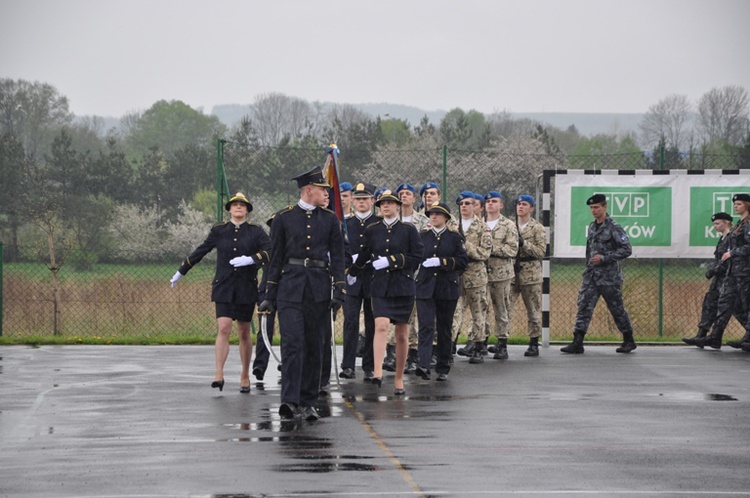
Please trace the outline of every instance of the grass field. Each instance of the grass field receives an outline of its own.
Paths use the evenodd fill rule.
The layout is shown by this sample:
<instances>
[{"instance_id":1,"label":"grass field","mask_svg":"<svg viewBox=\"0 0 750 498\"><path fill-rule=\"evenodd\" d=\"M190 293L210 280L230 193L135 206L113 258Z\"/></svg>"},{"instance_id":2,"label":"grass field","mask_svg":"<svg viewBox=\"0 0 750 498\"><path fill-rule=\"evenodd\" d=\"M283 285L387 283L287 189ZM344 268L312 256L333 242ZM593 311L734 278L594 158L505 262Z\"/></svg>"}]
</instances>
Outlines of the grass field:
<instances>
[{"instance_id":1,"label":"grass field","mask_svg":"<svg viewBox=\"0 0 750 498\"><path fill-rule=\"evenodd\" d=\"M79 272L65 266L60 272L59 328L54 335L54 306L51 275L47 267L37 264L21 263L4 265L3 332L0 344L25 343L192 344L213 343L216 331L213 303L209 302L213 269L211 264L198 265L172 290L168 281L176 269L177 264L145 265L97 265L93 271ZM638 341L673 342L686 335L693 335L700 317L701 303L708 284L698 263L664 265L663 278L661 323L660 327L658 266L640 261L624 264L626 280L623 290ZM550 336L552 340L567 340L571 337L576 310L576 302L583 266L575 264L556 264L554 260L551 267L550 302ZM588 336L590 340L619 341L620 337L603 301L597 307ZM514 313L512 342L525 342L526 332L525 310L520 300ZM734 320L727 331L727 337L741 336L742 331ZM335 326L340 338L343 320L338 319Z\"/></svg>"}]
</instances>

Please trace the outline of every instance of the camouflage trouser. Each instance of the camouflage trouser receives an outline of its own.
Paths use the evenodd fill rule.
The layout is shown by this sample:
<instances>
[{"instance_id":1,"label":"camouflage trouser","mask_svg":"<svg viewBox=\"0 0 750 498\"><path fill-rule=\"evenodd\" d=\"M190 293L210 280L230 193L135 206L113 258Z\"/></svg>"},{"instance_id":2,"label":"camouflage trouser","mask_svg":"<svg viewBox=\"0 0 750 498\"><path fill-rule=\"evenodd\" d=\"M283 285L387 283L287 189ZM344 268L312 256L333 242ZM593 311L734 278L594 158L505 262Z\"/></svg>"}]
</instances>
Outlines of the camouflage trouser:
<instances>
[{"instance_id":1,"label":"camouflage trouser","mask_svg":"<svg viewBox=\"0 0 750 498\"><path fill-rule=\"evenodd\" d=\"M715 277L711 282L710 286L704 297L701 310L701 318L698 327L699 329L710 330L717 317L720 290L720 286L724 279L720 277Z\"/></svg>"},{"instance_id":2,"label":"camouflage trouser","mask_svg":"<svg viewBox=\"0 0 750 498\"><path fill-rule=\"evenodd\" d=\"M454 315L453 336L454 341L458 337L465 315L467 308L471 313L471 321L468 333L468 340L476 342L483 342L485 338L485 322L488 309L488 303L486 287L474 287L476 288L464 289L464 294L460 299Z\"/></svg>"},{"instance_id":3,"label":"camouflage trouser","mask_svg":"<svg viewBox=\"0 0 750 498\"><path fill-rule=\"evenodd\" d=\"M510 299L512 279L501 281L489 282L487 286L487 292L490 297L494 314L494 330L495 336L499 339L508 339L510 330ZM489 328L485 326L485 331Z\"/></svg>"},{"instance_id":4,"label":"camouflage trouser","mask_svg":"<svg viewBox=\"0 0 750 498\"><path fill-rule=\"evenodd\" d=\"M750 279L746 276L726 276L721 287L716 318L715 320L712 333L721 337L733 313L744 327L747 332L750 332Z\"/></svg>"},{"instance_id":5,"label":"camouflage trouser","mask_svg":"<svg viewBox=\"0 0 750 498\"><path fill-rule=\"evenodd\" d=\"M632 334L632 325L624 304L620 285L598 285L593 280L583 284L579 292L577 304L577 314L574 327L574 331L586 334L595 308L600 296L603 297L616 325L618 329L623 335Z\"/></svg>"},{"instance_id":6,"label":"camouflage trouser","mask_svg":"<svg viewBox=\"0 0 750 498\"><path fill-rule=\"evenodd\" d=\"M541 322L542 310L542 283L537 284L519 285L511 284L510 305L508 309L508 318L512 321L512 313L519 294L522 298L527 312L528 328L528 337L533 338L539 338L542 334L542 326Z\"/></svg>"},{"instance_id":7,"label":"camouflage trouser","mask_svg":"<svg viewBox=\"0 0 750 498\"><path fill-rule=\"evenodd\" d=\"M418 350L418 331L417 314L416 310L412 313L408 323L409 327L408 338L408 345L409 349ZM396 342L395 337L395 328L391 325L388 336L387 344L395 346ZM416 309L416 303L415 306Z\"/></svg>"},{"instance_id":8,"label":"camouflage trouser","mask_svg":"<svg viewBox=\"0 0 750 498\"><path fill-rule=\"evenodd\" d=\"M467 309L466 303L463 298L463 296L460 296L454 313L454 317L452 327L452 339L454 343L459 336L462 329L465 321L469 315L465 312Z\"/></svg>"}]
</instances>

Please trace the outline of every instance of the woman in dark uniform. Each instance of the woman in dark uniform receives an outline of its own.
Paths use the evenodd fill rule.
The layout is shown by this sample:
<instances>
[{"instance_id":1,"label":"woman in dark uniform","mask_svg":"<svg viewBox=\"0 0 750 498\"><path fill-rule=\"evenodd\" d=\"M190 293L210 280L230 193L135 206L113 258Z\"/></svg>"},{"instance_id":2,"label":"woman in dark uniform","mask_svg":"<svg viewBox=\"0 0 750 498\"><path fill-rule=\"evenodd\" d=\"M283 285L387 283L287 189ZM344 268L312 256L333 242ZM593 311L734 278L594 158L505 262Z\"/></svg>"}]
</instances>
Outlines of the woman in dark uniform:
<instances>
[{"instance_id":1,"label":"woman in dark uniform","mask_svg":"<svg viewBox=\"0 0 750 498\"><path fill-rule=\"evenodd\" d=\"M468 259L462 234L447 229L447 223L451 218L450 209L447 204L441 202L434 204L423 213L429 217L431 228L420 233L426 259L419 270L416 281L416 293L419 329L418 364L415 374L426 380L430 379L430 363L432 355L434 334L437 326L437 359L436 370L438 381L445 381L450 370L452 343L451 331L454 314L460 293L459 276L467 267Z\"/></svg>"},{"instance_id":2,"label":"woman in dark uniform","mask_svg":"<svg viewBox=\"0 0 750 498\"><path fill-rule=\"evenodd\" d=\"M217 252L216 270L213 282L211 299L215 303L218 332L215 344L215 358L216 366L215 377L211 387L223 390L224 382L224 367L229 351L229 337L231 333L233 320L238 322L239 345L242 368L240 382L240 392L246 393L250 391L249 369L252 352L252 340L250 336L250 326L258 296L257 272L259 266L267 263L270 257L271 239L260 226L250 223L247 218L253 206L242 193L237 193L226 203L225 208L230 214L231 220L214 226L203 243L186 258L170 281L172 286L194 266L200 262L205 255L215 248Z\"/></svg>"},{"instance_id":3,"label":"woman in dark uniform","mask_svg":"<svg viewBox=\"0 0 750 498\"><path fill-rule=\"evenodd\" d=\"M414 273L422 261L423 245L414 225L402 223L399 219L400 199L392 194L390 190L385 190L374 204L379 208L382 219L368 226L365 231L363 247L356 262L350 268L350 274L356 277L362 274L365 267L371 265L374 270L370 285L373 313L375 320L375 336L373 342L374 368L374 377L372 383L382 386L382 365L390 323L395 324L397 368L394 383L394 393L398 395L405 394L403 378L408 346L408 321L414 309L415 295Z\"/></svg>"}]
</instances>

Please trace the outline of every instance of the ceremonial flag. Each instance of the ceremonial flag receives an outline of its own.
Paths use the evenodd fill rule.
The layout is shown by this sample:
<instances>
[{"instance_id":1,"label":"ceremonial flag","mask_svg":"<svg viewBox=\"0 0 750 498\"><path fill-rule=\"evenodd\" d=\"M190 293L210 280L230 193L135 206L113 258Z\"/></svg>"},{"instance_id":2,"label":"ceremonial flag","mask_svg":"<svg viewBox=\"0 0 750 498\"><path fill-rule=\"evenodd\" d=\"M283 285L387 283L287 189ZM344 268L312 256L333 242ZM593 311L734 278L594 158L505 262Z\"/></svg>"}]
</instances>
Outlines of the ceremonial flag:
<instances>
[{"instance_id":1,"label":"ceremonial flag","mask_svg":"<svg viewBox=\"0 0 750 498\"><path fill-rule=\"evenodd\" d=\"M332 190L331 201L331 206L340 220L344 221L344 216L341 198L339 175L338 158L339 149L337 147L335 143L328 146L326 161L323 170L323 174L328 184L331 185Z\"/></svg>"}]
</instances>

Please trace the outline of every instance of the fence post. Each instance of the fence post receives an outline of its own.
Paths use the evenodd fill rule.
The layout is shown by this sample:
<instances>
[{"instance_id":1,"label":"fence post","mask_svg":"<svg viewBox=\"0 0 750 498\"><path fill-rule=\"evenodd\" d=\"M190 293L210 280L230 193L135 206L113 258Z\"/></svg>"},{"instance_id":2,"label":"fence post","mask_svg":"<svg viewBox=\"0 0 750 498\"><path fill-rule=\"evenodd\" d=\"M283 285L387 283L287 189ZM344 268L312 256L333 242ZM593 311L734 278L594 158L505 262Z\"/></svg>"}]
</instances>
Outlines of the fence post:
<instances>
[{"instance_id":1,"label":"fence post","mask_svg":"<svg viewBox=\"0 0 750 498\"><path fill-rule=\"evenodd\" d=\"M217 223L221 223L223 220L223 202L225 194L229 194L224 189L226 182L224 171L223 158L223 149L225 140L221 139L217 139L217 163L216 180L217 202Z\"/></svg>"},{"instance_id":2,"label":"fence post","mask_svg":"<svg viewBox=\"0 0 750 498\"><path fill-rule=\"evenodd\" d=\"M659 258L658 263L658 336L663 338L663 258ZM659 169L664 170L665 152L664 144L663 140L660 144L659 157Z\"/></svg>"},{"instance_id":3,"label":"fence post","mask_svg":"<svg viewBox=\"0 0 750 498\"><path fill-rule=\"evenodd\" d=\"M2 241L0 241L0 338L3 334L3 316L4 312L3 299L3 268L4 264L3 245Z\"/></svg>"}]
</instances>

